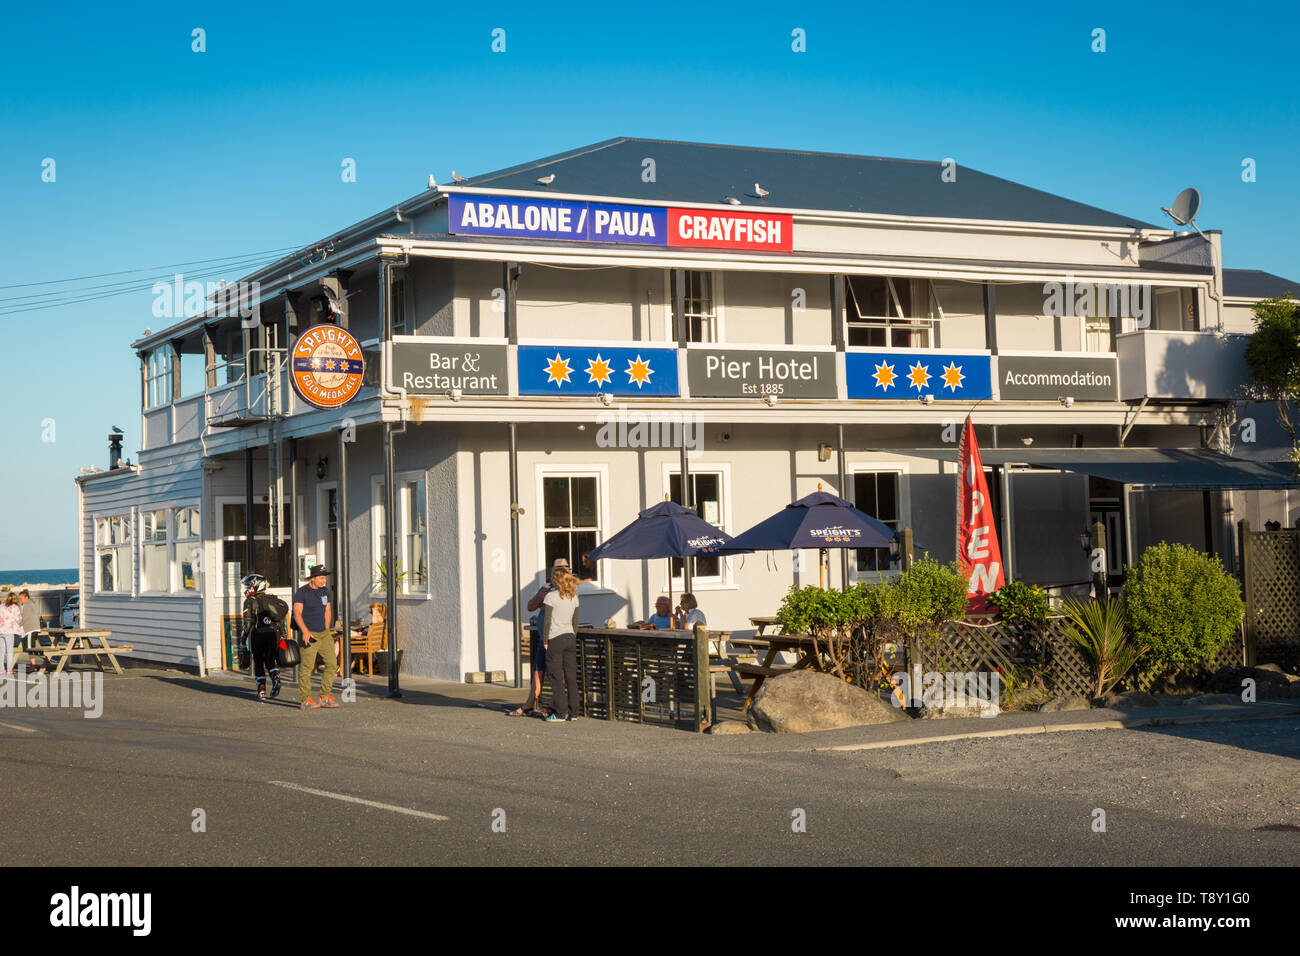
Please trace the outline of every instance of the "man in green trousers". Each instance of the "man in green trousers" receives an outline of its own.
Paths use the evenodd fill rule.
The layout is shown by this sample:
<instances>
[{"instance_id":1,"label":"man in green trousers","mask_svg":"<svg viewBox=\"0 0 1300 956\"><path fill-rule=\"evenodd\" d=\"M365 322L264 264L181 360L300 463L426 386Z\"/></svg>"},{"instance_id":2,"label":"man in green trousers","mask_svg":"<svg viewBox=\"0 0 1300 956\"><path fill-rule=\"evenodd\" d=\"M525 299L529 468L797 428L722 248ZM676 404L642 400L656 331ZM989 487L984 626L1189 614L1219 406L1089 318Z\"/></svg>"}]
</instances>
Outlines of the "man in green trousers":
<instances>
[{"instance_id":1,"label":"man in green trousers","mask_svg":"<svg viewBox=\"0 0 1300 956\"><path fill-rule=\"evenodd\" d=\"M304 642L299 669L300 709L333 708L340 706L331 695L336 665L332 636L329 630L332 618L329 590L326 586L329 571L324 566L316 565L309 568L309 582L295 592L293 599L293 616ZM318 703L311 699L311 678L318 656L324 665L321 681L321 695Z\"/></svg>"}]
</instances>

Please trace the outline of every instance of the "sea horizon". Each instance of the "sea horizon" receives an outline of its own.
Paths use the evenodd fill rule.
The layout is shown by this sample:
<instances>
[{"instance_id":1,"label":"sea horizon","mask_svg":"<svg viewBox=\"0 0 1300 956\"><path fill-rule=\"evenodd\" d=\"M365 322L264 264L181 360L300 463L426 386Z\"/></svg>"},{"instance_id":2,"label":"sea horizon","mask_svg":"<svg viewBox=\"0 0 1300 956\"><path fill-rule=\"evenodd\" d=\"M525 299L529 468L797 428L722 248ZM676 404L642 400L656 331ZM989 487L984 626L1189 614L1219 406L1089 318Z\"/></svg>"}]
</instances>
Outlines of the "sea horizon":
<instances>
[{"instance_id":1,"label":"sea horizon","mask_svg":"<svg viewBox=\"0 0 1300 956\"><path fill-rule=\"evenodd\" d=\"M0 570L0 586L7 586L12 587L43 584L56 585L78 584L78 570L74 567L59 568Z\"/></svg>"}]
</instances>

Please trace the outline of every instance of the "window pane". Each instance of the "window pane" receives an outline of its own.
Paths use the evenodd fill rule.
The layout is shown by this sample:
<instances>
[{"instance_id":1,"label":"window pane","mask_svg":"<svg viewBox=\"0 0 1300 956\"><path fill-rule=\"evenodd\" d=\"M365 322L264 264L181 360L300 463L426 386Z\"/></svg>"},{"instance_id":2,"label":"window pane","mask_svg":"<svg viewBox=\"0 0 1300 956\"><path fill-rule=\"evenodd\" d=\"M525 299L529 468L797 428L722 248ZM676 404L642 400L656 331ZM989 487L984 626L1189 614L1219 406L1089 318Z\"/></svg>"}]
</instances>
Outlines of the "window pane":
<instances>
[{"instance_id":1,"label":"window pane","mask_svg":"<svg viewBox=\"0 0 1300 956\"><path fill-rule=\"evenodd\" d=\"M597 479L593 477L578 477L570 479L573 493L573 527L582 527L589 528L594 527L598 524L597 513Z\"/></svg>"},{"instance_id":2,"label":"window pane","mask_svg":"<svg viewBox=\"0 0 1300 956\"><path fill-rule=\"evenodd\" d=\"M222 531L223 537L240 536L245 535L245 507L243 503L227 503L222 506Z\"/></svg>"},{"instance_id":3,"label":"window pane","mask_svg":"<svg viewBox=\"0 0 1300 956\"><path fill-rule=\"evenodd\" d=\"M182 590L197 591L197 582L196 567L201 548L196 544L186 545L177 550L177 589Z\"/></svg>"},{"instance_id":4,"label":"window pane","mask_svg":"<svg viewBox=\"0 0 1300 956\"><path fill-rule=\"evenodd\" d=\"M898 476L894 474L879 474L877 478L877 498L878 504L876 512L872 513L877 519L886 522L894 522L899 518L898 505Z\"/></svg>"},{"instance_id":5,"label":"window pane","mask_svg":"<svg viewBox=\"0 0 1300 956\"><path fill-rule=\"evenodd\" d=\"M165 542L167 537L166 512L161 510L144 514L144 541Z\"/></svg>"},{"instance_id":6,"label":"window pane","mask_svg":"<svg viewBox=\"0 0 1300 956\"><path fill-rule=\"evenodd\" d=\"M173 534L176 539L195 538L200 537L199 508L188 507L173 508Z\"/></svg>"},{"instance_id":7,"label":"window pane","mask_svg":"<svg viewBox=\"0 0 1300 956\"><path fill-rule=\"evenodd\" d=\"M169 591L167 559L167 546L163 544L146 544L142 551L142 589L149 591Z\"/></svg>"},{"instance_id":8,"label":"window pane","mask_svg":"<svg viewBox=\"0 0 1300 956\"><path fill-rule=\"evenodd\" d=\"M597 533L593 531L581 531L572 533L572 548L569 558L571 568L578 569L582 568L581 560L583 555L595 548L597 544Z\"/></svg>"},{"instance_id":9,"label":"window pane","mask_svg":"<svg viewBox=\"0 0 1300 956\"><path fill-rule=\"evenodd\" d=\"M114 591L115 567L115 553L111 550L99 553L100 574L99 581L99 590Z\"/></svg>"},{"instance_id":10,"label":"window pane","mask_svg":"<svg viewBox=\"0 0 1300 956\"><path fill-rule=\"evenodd\" d=\"M564 558L571 566L569 532L546 532L544 540L545 555L544 568L549 569L556 558Z\"/></svg>"},{"instance_id":11,"label":"window pane","mask_svg":"<svg viewBox=\"0 0 1300 956\"><path fill-rule=\"evenodd\" d=\"M544 526L548 528L566 528L571 526L570 520L569 477L547 477L544 481Z\"/></svg>"}]
</instances>

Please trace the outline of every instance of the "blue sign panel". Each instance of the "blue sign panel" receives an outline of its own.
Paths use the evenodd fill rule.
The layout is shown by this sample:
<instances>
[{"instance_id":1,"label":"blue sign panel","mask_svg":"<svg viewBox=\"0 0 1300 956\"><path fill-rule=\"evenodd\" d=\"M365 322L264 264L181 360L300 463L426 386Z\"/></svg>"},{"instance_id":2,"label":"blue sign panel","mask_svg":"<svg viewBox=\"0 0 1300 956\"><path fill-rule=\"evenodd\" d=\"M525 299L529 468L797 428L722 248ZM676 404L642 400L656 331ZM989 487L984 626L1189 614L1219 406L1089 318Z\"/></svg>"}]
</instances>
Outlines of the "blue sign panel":
<instances>
[{"instance_id":1,"label":"blue sign panel","mask_svg":"<svg viewBox=\"0 0 1300 956\"><path fill-rule=\"evenodd\" d=\"M850 352L846 354L847 398L888 400L911 399L928 394L933 395L935 400L975 400L988 399L992 397L990 356L939 352L909 353L881 351L877 352Z\"/></svg>"},{"instance_id":2,"label":"blue sign panel","mask_svg":"<svg viewBox=\"0 0 1300 956\"><path fill-rule=\"evenodd\" d=\"M452 234L518 238L574 240L626 244L667 245L668 213L665 208L560 200L506 197L468 197L454 194L449 197L449 227Z\"/></svg>"},{"instance_id":3,"label":"blue sign panel","mask_svg":"<svg viewBox=\"0 0 1300 956\"><path fill-rule=\"evenodd\" d=\"M618 396L678 396L677 353L675 349L595 346L521 346L517 356L519 395L591 395L606 393Z\"/></svg>"}]
</instances>

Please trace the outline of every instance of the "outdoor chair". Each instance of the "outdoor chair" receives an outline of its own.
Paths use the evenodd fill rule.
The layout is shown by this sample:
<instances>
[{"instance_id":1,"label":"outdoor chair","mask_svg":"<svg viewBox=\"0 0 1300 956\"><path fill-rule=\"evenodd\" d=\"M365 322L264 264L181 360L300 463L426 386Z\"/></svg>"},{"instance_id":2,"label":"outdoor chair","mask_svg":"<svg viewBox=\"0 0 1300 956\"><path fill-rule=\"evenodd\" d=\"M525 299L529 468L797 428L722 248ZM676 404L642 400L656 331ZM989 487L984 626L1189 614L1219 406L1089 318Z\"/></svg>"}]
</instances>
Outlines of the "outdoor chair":
<instances>
[{"instance_id":1,"label":"outdoor chair","mask_svg":"<svg viewBox=\"0 0 1300 956\"><path fill-rule=\"evenodd\" d=\"M373 677L373 654L386 650L386 621L377 620L370 625L368 631L364 634L357 632L352 634L350 640L351 656L358 661L359 668L362 657L366 659L366 673Z\"/></svg>"}]
</instances>

